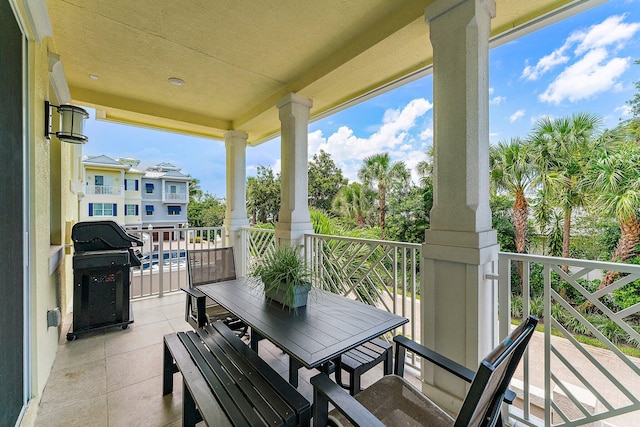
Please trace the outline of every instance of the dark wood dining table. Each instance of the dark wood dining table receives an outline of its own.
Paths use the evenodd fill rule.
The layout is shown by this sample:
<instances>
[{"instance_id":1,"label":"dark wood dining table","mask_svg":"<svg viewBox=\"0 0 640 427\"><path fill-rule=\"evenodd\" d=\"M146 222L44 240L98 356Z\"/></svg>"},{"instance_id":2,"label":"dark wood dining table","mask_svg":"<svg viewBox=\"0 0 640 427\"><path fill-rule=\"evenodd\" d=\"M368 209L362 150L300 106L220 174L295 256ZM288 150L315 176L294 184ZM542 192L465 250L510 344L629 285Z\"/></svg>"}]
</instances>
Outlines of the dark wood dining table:
<instances>
[{"instance_id":1,"label":"dark wood dining table","mask_svg":"<svg viewBox=\"0 0 640 427\"><path fill-rule=\"evenodd\" d=\"M331 361L361 344L407 323L408 319L379 308L330 292L314 287L310 291L307 305L296 310L292 310L268 299L264 295L262 282L253 278L241 278L236 280L215 283L199 286L199 290L243 321L251 328L251 348L256 351L261 338L267 339L280 348L290 356L289 382L295 386L299 383L297 372L299 367L326 369Z\"/></svg>"}]
</instances>

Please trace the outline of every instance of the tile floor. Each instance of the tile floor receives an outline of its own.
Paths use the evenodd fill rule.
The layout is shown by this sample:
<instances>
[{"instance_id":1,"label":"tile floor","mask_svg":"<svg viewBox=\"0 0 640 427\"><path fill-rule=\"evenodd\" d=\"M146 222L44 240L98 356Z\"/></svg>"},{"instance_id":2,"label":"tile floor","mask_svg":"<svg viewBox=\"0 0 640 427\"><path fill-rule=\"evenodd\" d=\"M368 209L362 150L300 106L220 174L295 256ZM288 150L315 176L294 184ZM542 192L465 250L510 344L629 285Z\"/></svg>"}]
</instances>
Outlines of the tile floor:
<instances>
[{"instance_id":1,"label":"tile floor","mask_svg":"<svg viewBox=\"0 0 640 427\"><path fill-rule=\"evenodd\" d=\"M192 329L184 320L184 294L180 292L161 297L133 301L134 323L125 330L116 327L83 335L75 341L67 342L65 338L69 326L65 326L52 371L39 404L36 426L173 426L181 426L181 387L175 387L172 395L162 396L161 388L162 360L162 336L168 333ZM267 341L261 341L259 354L277 371L286 378L288 374L287 356ZM312 388L308 381L318 371L301 369L299 391L312 402ZM362 379L364 388L383 374L380 367L365 374ZM70 323L71 315L66 320Z\"/></svg>"}]
</instances>

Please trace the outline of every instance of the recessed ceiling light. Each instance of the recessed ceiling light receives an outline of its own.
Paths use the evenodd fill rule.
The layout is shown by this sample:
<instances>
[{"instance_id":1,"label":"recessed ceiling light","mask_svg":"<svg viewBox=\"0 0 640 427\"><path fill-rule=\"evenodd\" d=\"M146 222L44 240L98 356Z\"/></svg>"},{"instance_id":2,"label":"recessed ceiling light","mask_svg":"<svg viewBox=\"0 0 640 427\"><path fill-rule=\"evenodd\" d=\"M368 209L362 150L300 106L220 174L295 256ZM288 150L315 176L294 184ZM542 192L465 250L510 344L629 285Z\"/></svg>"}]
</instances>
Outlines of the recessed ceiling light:
<instances>
[{"instance_id":1,"label":"recessed ceiling light","mask_svg":"<svg viewBox=\"0 0 640 427\"><path fill-rule=\"evenodd\" d=\"M92 80L98 80L99 77L96 75L91 74L90 76L89 74L89 78Z\"/></svg>"},{"instance_id":2,"label":"recessed ceiling light","mask_svg":"<svg viewBox=\"0 0 640 427\"><path fill-rule=\"evenodd\" d=\"M170 83L176 86L181 86L185 84L185 83L182 79L175 77L170 77L168 80Z\"/></svg>"}]
</instances>

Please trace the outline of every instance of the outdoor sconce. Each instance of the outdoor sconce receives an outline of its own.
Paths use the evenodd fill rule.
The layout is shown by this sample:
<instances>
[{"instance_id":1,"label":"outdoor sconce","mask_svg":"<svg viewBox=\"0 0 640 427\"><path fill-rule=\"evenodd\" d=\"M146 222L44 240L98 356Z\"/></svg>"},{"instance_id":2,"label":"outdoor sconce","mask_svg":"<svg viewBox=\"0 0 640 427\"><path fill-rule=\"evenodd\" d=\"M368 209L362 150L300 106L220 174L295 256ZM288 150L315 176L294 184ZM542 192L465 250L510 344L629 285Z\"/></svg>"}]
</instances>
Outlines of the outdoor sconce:
<instances>
[{"instance_id":1,"label":"outdoor sconce","mask_svg":"<svg viewBox=\"0 0 640 427\"><path fill-rule=\"evenodd\" d=\"M60 130L54 134L62 141L75 144L83 144L88 142L88 138L83 132L84 122L89 116L88 112L82 108L71 105L63 105L57 106L45 101L45 137L50 140L51 130L51 118L52 114L51 107L55 107L60 116Z\"/></svg>"}]
</instances>

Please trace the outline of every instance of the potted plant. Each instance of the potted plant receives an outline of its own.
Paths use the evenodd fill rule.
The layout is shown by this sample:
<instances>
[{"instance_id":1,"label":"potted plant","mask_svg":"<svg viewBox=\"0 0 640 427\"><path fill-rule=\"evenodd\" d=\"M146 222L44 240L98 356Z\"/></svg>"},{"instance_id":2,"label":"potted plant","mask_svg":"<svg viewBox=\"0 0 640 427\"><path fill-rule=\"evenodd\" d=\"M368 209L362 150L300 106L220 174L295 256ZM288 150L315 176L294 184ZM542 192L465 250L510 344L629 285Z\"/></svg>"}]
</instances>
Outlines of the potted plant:
<instances>
[{"instance_id":1,"label":"potted plant","mask_svg":"<svg viewBox=\"0 0 640 427\"><path fill-rule=\"evenodd\" d=\"M299 307L306 306L308 293L311 288L311 272L304 257L296 246L284 244L276 247L274 251L267 254L256 265L252 270L251 275L255 277L259 277L264 285L265 296L286 306L295 310Z\"/></svg>"}]
</instances>

